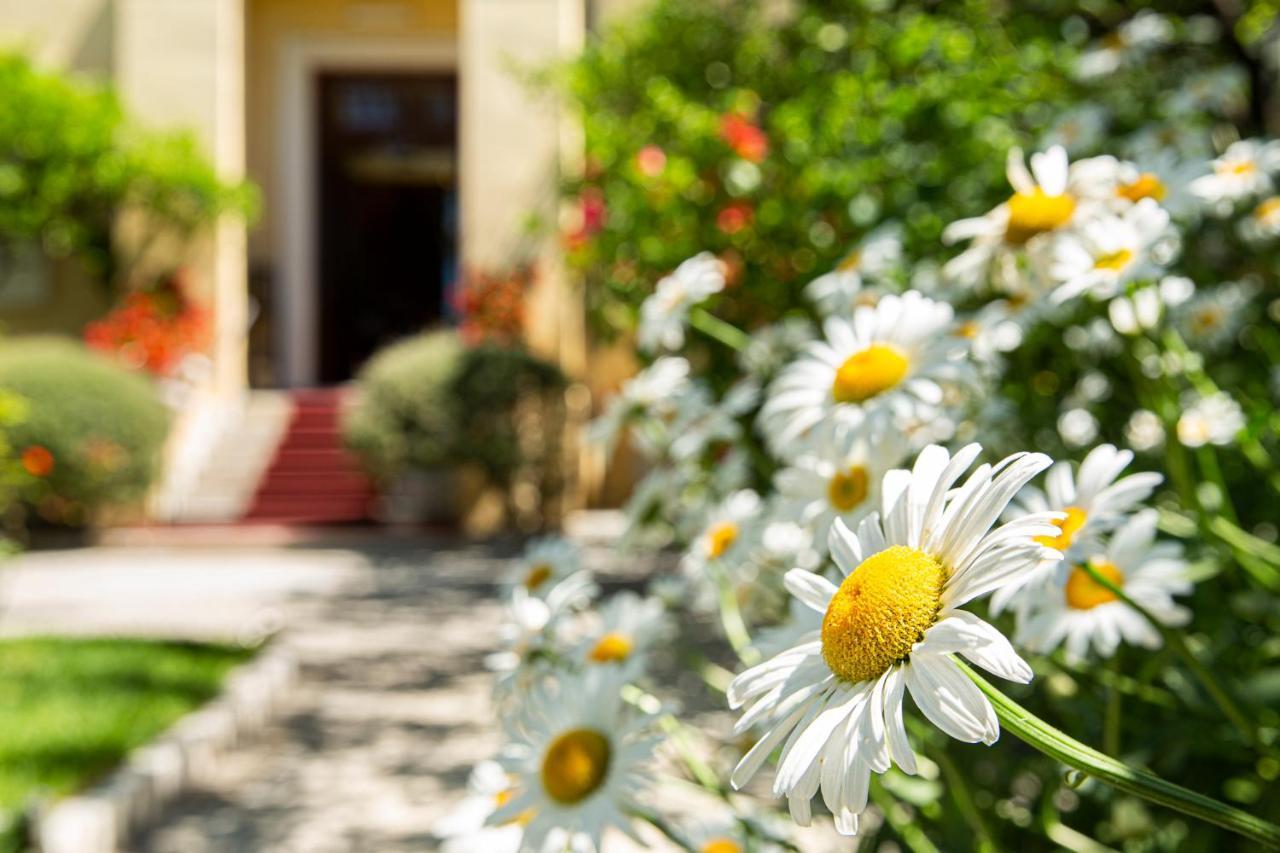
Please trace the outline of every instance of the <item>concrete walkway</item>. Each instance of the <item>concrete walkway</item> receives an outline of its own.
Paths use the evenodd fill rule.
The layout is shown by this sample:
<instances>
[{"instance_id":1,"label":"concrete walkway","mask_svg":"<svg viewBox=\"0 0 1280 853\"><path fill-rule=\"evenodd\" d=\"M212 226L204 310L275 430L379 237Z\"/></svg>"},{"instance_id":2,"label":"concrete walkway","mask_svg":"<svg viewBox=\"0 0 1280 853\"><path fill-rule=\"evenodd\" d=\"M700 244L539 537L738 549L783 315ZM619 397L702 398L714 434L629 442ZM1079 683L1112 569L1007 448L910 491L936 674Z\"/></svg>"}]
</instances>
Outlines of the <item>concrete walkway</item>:
<instances>
[{"instance_id":1,"label":"concrete walkway","mask_svg":"<svg viewBox=\"0 0 1280 853\"><path fill-rule=\"evenodd\" d=\"M299 682L281 717L262 735L229 754L203 788L174 802L130 853L218 853L430 850L435 846L429 827L462 797L472 764L493 754L501 742L490 704L491 678L481 661L495 647L501 610L494 586L518 548L364 535L329 541L287 541L232 545L225 534L190 542L165 541L110 547L29 553L7 564L0 576L1 623L7 633L115 633L229 641L249 640L275 630L300 664ZM640 566L619 566L607 548L588 551L588 564L615 580L635 579Z\"/></svg>"}]
</instances>

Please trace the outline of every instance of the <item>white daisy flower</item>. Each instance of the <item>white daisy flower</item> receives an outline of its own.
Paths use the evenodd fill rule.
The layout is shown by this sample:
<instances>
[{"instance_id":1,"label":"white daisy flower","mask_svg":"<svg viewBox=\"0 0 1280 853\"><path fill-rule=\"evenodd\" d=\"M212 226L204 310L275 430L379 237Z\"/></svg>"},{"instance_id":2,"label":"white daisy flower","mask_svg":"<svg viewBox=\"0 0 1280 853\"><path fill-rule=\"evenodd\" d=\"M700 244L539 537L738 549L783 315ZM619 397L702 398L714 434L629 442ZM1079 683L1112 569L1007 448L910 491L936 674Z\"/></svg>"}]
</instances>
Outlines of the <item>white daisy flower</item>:
<instances>
[{"instance_id":1,"label":"white daisy flower","mask_svg":"<svg viewBox=\"0 0 1280 853\"><path fill-rule=\"evenodd\" d=\"M528 815L522 849L536 851L598 849L604 832L611 827L631 834L629 814L636 806L635 801L651 771L647 766L656 742L647 732L648 720L619 699L620 682L615 674L592 668L583 677L547 680L530 693L512 727L512 742L503 750L501 762L514 779L515 794L489 818L496 824Z\"/></svg>"},{"instance_id":2,"label":"white daisy flower","mask_svg":"<svg viewBox=\"0 0 1280 853\"><path fill-rule=\"evenodd\" d=\"M1123 67L1140 61L1156 49L1170 42L1174 34L1173 24L1164 16L1149 10L1143 10L1112 32L1107 34L1079 57L1075 70L1079 79L1093 79L1111 74Z\"/></svg>"},{"instance_id":3,"label":"white daisy flower","mask_svg":"<svg viewBox=\"0 0 1280 853\"><path fill-rule=\"evenodd\" d=\"M814 539L824 554L830 528L835 519L840 518L853 529L860 520L879 506L880 485L885 473L901 464L908 449L902 435L892 431L873 436L836 429L828 432L826 437L775 475L775 487L780 495L794 503L797 521L813 530Z\"/></svg>"},{"instance_id":4,"label":"white daisy flower","mask_svg":"<svg viewBox=\"0 0 1280 853\"><path fill-rule=\"evenodd\" d=\"M1187 190L1190 182L1204 173L1203 165L1195 161L1183 159L1170 150L1163 149L1153 152L1140 152L1133 162L1106 155L1078 161L1071 166L1073 184L1081 188L1080 192L1095 201L1103 202L1108 209L1123 214L1131 205L1150 199L1158 203L1175 217L1184 219L1198 212L1201 203Z\"/></svg>"},{"instance_id":5,"label":"white daisy flower","mask_svg":"<svg viewBox=\"0 0 1280 853\"><path fill-rule=\"evenodd\" d=\"M1243 239L1252 243L1264 243L1269 242L1280 236L1280 196L1272 195L1264 199L1246 216L1240 221L1237 227Z\"/></svg>"},{"instance_id":6,"label":"white daisy flower","mask_svg":"<svg viewBox=\"0 0 1280 853\"><path fill-rule=\"evenodd\" d=\"M1142 472L1123 477L1119 476L1133 460L1134 453L1104 443L1090 451L1080 464L1078 475L1073 474L1073 464L1065 460L1057 463L1046 474L1044 491L1028 484L1012 505L1009 515L1013 517L1053 511L1064 514L1060 520L1053 523L1059 532L1037 539L1041 544L1066 556L1068 560L1095 549L1101 536L1119 526L1153 491L1164 480L1159 473ZM1022 594L1029 586L1047 579L1057 564L1057 559L1041 564L1035 571L1006 584L994 592L991 598L991 611L997 615L1014 600L1027 598Z\"/></svg>"},{"instance_id":7,"label":"white daisy flower","mask_svg":"<svg viewBox=\"0 0 1280 853\"><path fill-rule=\"evenodd\" d=\"M1174 322L1189 345L1200 352L1212 352L1230 345L1235 339L1244 323L1254 292L1253 288L1244 283L1228 282L1211 289L1200 290L1197 295L1178 308L1174 314Z\"/></svg>"},{"instance_id":8,"label":"white daisy flower","mask_svg":"<svg viewBox=\"0 0 1280 853\"><path fill-rule=\"evenodd\" d=\"M833 316L824 322L825 339L810 346L806 354L786 368L771 386L758 423L775 453L785 459L800 455L806 441L819 440L816 427L840 425L858 431L882 429L939 405L943 396L939 381L959 376L966 340L947 334L954 318L951 306L909 291L901 296L888 294L874 307L859 307L850 322Z\"/></svg>"},{"instance_id":9,"label":"white daisy flower","mask_svg":"<svg viewBox=\"0 0 1280 853\"><path fill-rule=\"evenodd\" d=\"M669 431L672 437L669 449L670 457L676 461L700 455L712 445L735 443L742 435L742 426L738 419L757 406L760 395L760 386L752 379L743 379L734 384L719 403L712 402L708 395L687 395L679 401L677 412L671 423Z\"/></svg>"},{"instance_id":10,"label":"white daisy flower","mask_svg":"<svg viewBox=\"0 0 1280 853\"><path fill-rule=\"evenodd\" d=\"M646 598L630 591L622 591L615 595L599 610L592 629L587 633L579 647L579 660L588 666L614 667L630 679L644 669L644 657L651 646L667 636L669 626L662 602L655 598Z\"/></svg>"},{"instance_id":11,"label":"white daisy flower","mask_svg":"<svg viewBox=\"0 0 1280 853\"><path fill-rule=\"evenodd\" d=\"M1184 120L1187 116L1200 117L1206 112L1225 117L1237 116L1248 108L1249 82L1247 72L1241 67L1233 64L1188 74L1177 90L1164 100L1169 113Z\"/></svg>"},{"instance_id":12,"label":"white daisy flower","mask_svg":"<svg viewBox=\"0 0 1280 853\"><path fill-rule=\"evenodd\" d=\"M977 445L968 445L953 457L936 444L922 451L912 471L892 471L883 482L884 519L874 514L863 520L855 536L840 521L833 526L831 552L844 578L838 587L815 573L792 569L785 578L790 593L823 616L821 628L805 636L797 645L736 677L727 692L731 708L749 707L735 726L738 733L760 724L766 733L739 763L730 780L738 788L747 782L774 751L781 747L774 794L787 797L793 818L802 825L810 823L812 798L820 791L842 834L854 834L867 803L870 773L887 771L892 763L913 774L917 763L902 722L903 693L908 690L922 713L942 731L962 741L994 743L1000 730L992 705L951 659L956 654L1001 677L1026 682L1033 674L998 630L960 607L1027 572L1045 558L1045 549L1034 537L1054 534L1053 515L1027 516L991 530L1012 497L1051 461L1041 454L1017 454L994 466L980 465L959 488L955 484L981 451Z\"/></svg>"},{"instance_id":13,"label":"white daisy flower","mask_svg":"<svg viewBox=\"0 0 1280 853\"><path fill-rule=\"evenodd\" d=\"M1060 303L1085 293L1107 299L1116 294L1128 281L1158 275L1160 270L1152 256L1153 245L1165 232L1169 224L1169 214L1154 200L1148 198L1130 206L1124 213L1093 218L1083 224L1078 232L1064 236L1055 243L1050 271L1051 276L1061 284L1053 291L1052 300Z\"/></svg>"},{"instance_id":14,"label":"white daisy flower","mask_svg":"<svg viewBox=\"0 0 1280 853\"><path fill-rule=\"evenodd\" d=\"M730 814L715 820L703 821L688 828L687 835L690 849L696 853L745 853L749 849L747 835L741 823Z\"/></svg>"},{"instance_id":15,"label":"white daisy flower","mask_svg":"<svg viewBox=\"0 0 1280 853\"><path fill-rule=\"evenodd\" d=\"M1163 304L1158 286L1151 285L1141 287L1128 296L1118 295L1108 303L1108 315L1113 328L1119 333L1130 337L1157 328L1163 313Z\"/></svg>"},{"instance_id":16,"label":"white daisy flower","mask_svg":"<svg viewBox=\"0 0 1280 853\"><path fill-rule=\"evenodd\" d=\"M943 232L943 242L949 244L965 240L972 241L967 249L944 266L943 273L947 279L972 287L990 277L998 287L1007 287L1021 279L1017 255L1037 248L1040 237L1066 227L1072 223L1080 200L1070 183L1070 168L1065 148L1054 146L1044 152L1031 155L1029 171L1019 148L1009 150L1006 171L1008 179L1015 191L1009 200L980 217L964 219L951 223Z\"/></svg>"},{"instance_id":17,"label":"white daisy flower","mask_svg":"<svg viewBox=\"0 0 1280 853\"><path fill-rule=\"evenodd\" d=\"M816 333L814 326L806 317L788 317L776 323L753 331L746 348L738 357L738 367L749 376L762 380L772 377L800 352L803 348L814 340Z\"/></svg>"},{"instance_id":18,"label":"white daisy flower","mask_svg":"<svg viewBox=\"0 0 1280 853\"><path fill-rule=\"evenodd\" d=\"M646 298L641 307L641 318L637 336L639 348L646 351L677 350L684 346L685 332L689 309L725 288L724 264L710 252L703 252L685 261L672 273L659 281L653 294Z\"/></svg>"},{"instance_id":19,"label":"white daisy flower","mask_svg":"<svg viewBox=\"0 0 1280 853\"><path fill-rule=\"evenodd\" d=\"M1213 147L1209 135L1202 125L1182 120L1161 123L1149 123L1128 136L1122 143L1122 150L1135 162L1145 163L1148 158L1159 157L1180 160L1205 160L1213 155ZM1201 174L1205 170L1197 168Z\"/></svg>"},{"instance_id":20,"label":"white daisy flower","mask_svg":"<svg viewBox=\"0 0 1280 853\"><path fill-rule=\"evenodd\" d=\"M730 567L746 559L758 540L762 519L763 505L757 493L751 490L740 490L730 495L709 513L702 526L702 530L684 556L682 565L687 574L702 578L708 564L715 562Z\"/></svg>"},{"instance_id":21,"label":"white daisy flower","mask_svg":"<svg viewBox=\"0 0 1280 853\"><path fill-rule=\"evenodd\" d=\"M1206 444L1227 445L1232 443L1246 424L1241 406L1229 395L1221 391L1204 397L1192 396L1184 403L1184 409L1176 424L1177 439L1186 447L1199 447Z\"/></svg>"},{"instance_id":22,"label":"white daisy flower","mask_svg":"<svg viewBox=\"0 0 1280 853\"><path fill-rule=\"evenodd\" d=\"M1125 427L1125 436L1130 446L1137 452L1148 452L1156 449L1163 445L1165 438L1164 426L1158 415L1147 409L1137 409L1131 416Z\"/></svg>"},{"instance_id":23,"label":"white daisy flower","mask_svg":"<svg viewBox=\"0 0 1280 853\"><path fill-rule=\"evenodd\" d=\"M474 853L481 850L494 853L518 853L523 836L523 824L529 816L520 816L503 825L493 826L487 824L489 817L513 796L512 780L496 761L485 761L475 765L468 779L468 795L446 816L432 825L432 833L442 842L440 846L441 853Z\"/></svg>"},{"instance_id":24,"label":"white daisy flower","mask_svg":"<svg viewBox=\"0 0 1280 853\"><path fill-rule=\"evenodd\" d=\"M902 259L902 228L896 223L887 223L867 234L861 242L844 257L834 270L815 279L805 288L805 294L824 316L848 316L860 305L874 305L880 294L864 288L865 282L881 282L900 266Z\"/></svg>"},{"instance_id":25,"label":"white daisy flower","mask_svg":"<svg viewBox=\"0 0 1280 853\"><path fill-rule=\"evenodd\" d=\"M501 702L526 691L551 672L554 664L570 648L568 617L587 606L598 591L588 572L581 571L549 586L542 597L533 596L523 585L514 586L498 636L500 650L484 657L485 666L496 674L495 695Z\"/></svg>"},{"instance_id":26,"label":"white daisy flower","mask_svg":"<svg viewBox=\"0 0 1280 853\"><path fill-rule=\"evenodd\" d=\"M1211 173L1191 181L1190 190L1220 213L1229 213L1234 203L1271 193L1275 188L1270 174L1280 168L1280 142L1249 139L1235 142L1218 158L1211 162Z\"/></svg>"},{"instance_id":27,"label":"white daisy flower","mask_svg":"<svg viewBox=\"0 0 1280 853\"><path fill-rule=\"evenodd\" d=\"M521 586L532 596L543 596L561 580L579 571L581 567L581 551L575 543L561 536L549 535L531 541L508 574L507 583L510 587Z\"/></svg>"},{"instance_id":28,"label":"white daisy flower","mask_svg":"<svg viewBox=\"0 0 1280 853\"><path fill-rule=\"evenodd\" d=\"M1062 147L1071 155L1089 152L1098 148L1105 138L1109 117L1108 109L1097 104L1087 104L1063 113L1040 139L1040 147L1045 148L1057 145Z\"/></svg>"},{"instance_id":29,"label":"white daisy flower","mask_svg":"<svg viewBox=\"0 0 1280 853\"><path fill-rule=\"evenodd\" d=\"M1179 544L1156 541L1157 511L1148 509L1136 514L1113 536L1105 551L1098 550L1080 560L1063 562L1056 578L1040 591L1030 613L1017 632L1018 641L1031 650L1047 654L1064 643L1067 657L1074 661L1084 660L1091 644L1101 657L1111 657L1122 639L1130 644L1152 649L1161 646L1161 635L1143 616L1118 599L1115 594L1093 578L1080 564L1086 560L1095 571L1165 625L1178 626L1188 622L1191 612L1173 602L1173 596L1188 594L1191 590Z\"/></svg>"},{"instance_id":30,"label":"white daisy flower","mask_svg":"<svg viewBox=\"0 0 1280 853\"><path fill-rule=\"evenodd\" d=\"M626 382L618 394L613 397L604 411L589 427L590 440L604 444L607 451L611 450L623 428L640 416L669 417L674 413L674 402L689 386L690 365L686 359L679 357L661 357Z\"/></svg>"}]
</instances>

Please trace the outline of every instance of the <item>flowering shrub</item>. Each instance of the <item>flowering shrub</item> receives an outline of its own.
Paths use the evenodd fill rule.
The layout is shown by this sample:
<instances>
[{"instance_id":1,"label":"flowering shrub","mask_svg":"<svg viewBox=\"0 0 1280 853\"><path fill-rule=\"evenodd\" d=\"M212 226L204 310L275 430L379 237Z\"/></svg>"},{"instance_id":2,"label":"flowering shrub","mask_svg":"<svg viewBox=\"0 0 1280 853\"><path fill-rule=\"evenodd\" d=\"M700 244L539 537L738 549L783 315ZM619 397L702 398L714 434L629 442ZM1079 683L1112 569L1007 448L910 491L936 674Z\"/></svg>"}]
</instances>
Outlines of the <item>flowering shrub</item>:
<instances>
[{"instance_id":1,"label":"flowering shrub","mask_svg":"<svg viewBox=\"0 0 1280 853\"><path fill-rule=\"evenodd\" d=\"M498 273L468 270L457 287L456 306L460 316L459 330L465 341L472 344L488 341L504 345L512 345L522 340L525 326L525 295L533 282L535 273L532 267L525 266Z\"/></svg>"},{"instance_id":2,"label":"flowering shrub","mask_svg":"<svg viewBox=\"0 0 1280 853\"><path fill-rule=\"evenodd\" d=\"M0 344L0 391L21 397L26 412L20 421L6 427L7 438L27 476L38 481L38 486L20 494L43 519L54 523L76 525L90 522L100 509L141 501L157 474L163 442L167 432L167 413L148 381L67 340L29 338Z\"/></svg>"},{"instance_id":3,"label":"flowering shrub","mask_svg":"<svg viewBox=\"0 0 1280 853\"><path fill-rule=\"evenodd\" d=\"M171 374L185 355L202 351L208 346L211 331L209 313L191 297L187 270L182 270L150 289L132 291L126 294L121 304L102 319L89 324L84 331L85 342L91 348L110 355L127 367L145 370L160 377Z\"/></svg>"},{"instance_id":4,"label":"flowering shrub","mask_svg":"<svg viewBox=\"0 0 1280 853\"><path fill-rule=\"evenodd\" d=\"M625 430L651 464L627 508L631 547L679 549L679 569L652 578L646 595L605 601L568 544L538 541L512 569L494 697L511 736L494 764L478 767L465 813L440 828L456 849L607 849L616 830L648 833L692 850L838 849L833 832L912 849L1262 849L1280 847L1280 725L1275 688L1280 671L1280 535L1276 525L1280 292L1273 222L1280 142L1255 135L1257 112L1241 65L1214 65L1228 45L1248 58L1266 27L1253 15L1226 23L1140 11L1076 50L1048 48L1045 92L1085 97L1069 110L1030 109L1046 129L1029 157L1013 144L1033 123L993 132L970 194L887 205L821 266L783 278L768 263L812 246L811 234L754 233L751 245L682 246L684 261L661 254L683 237L652 219L654 276L637 259L651 236L631 229L648 203L679 221L660 191L632 196L630 158L602 163L607 213L591 263L630 258L627 286L605 285L608 298L633 303L645 368L610 401L593 432L606 445ZM920 23L913 3L871 13L805 5L779 29L842 48L858 70L942 50L977 2ZM602 62L604 71L661 78L646 95L670 106L668 120L703 127L701 106L669 94L671 80L739 80L762 47L738 19L722 14L738 64L646 67L653 32L639 28L636 68ZM787 125L782 104L707 126L707 139L771 160L838 121L819 111ZM933 161L911 146L876 189L921 181ZM1082 42L1090 23L1041 11L1043 29L1016 20L1000 32L1047 37L1059 23ZM810 175L798 154L758 196L758 211ZM635 172L665 173L680 154L647 138ZM911 85L952 95L947 107L977 106L987 91L951 92L924 67ZM899 126L939 128L947 122L904 93ZM674 40L693 37L673 22L698 13L662 4L650 24ZM834 91L846 81L768 53L780 77L807 72ZM698 710L703 687L733 713L731 730ZM986 188L983 169L999 162L1004 186ZM700 633L710 621L726 643L717 649ZM767 130L766 148L742 122ZM989 128L982 110L965 127Z\"/></svg>"}]
</instances>

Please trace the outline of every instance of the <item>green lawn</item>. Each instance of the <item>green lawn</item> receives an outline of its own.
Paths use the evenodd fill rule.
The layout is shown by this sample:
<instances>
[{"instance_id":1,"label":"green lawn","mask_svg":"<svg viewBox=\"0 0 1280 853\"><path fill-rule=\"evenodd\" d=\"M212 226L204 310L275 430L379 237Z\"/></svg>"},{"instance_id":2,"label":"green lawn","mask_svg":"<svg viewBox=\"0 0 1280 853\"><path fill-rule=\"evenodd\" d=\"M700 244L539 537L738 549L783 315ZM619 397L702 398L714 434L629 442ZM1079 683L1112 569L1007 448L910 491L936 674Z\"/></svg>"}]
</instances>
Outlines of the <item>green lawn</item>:
<instances>
[{"instance_id":1,"label":"green lawn","mask_svg":"<svg viewBox=\"0 0 1280 853\"><path fill-rule=\"evenodd\" d=\"M130 750L149 741L183 715L213 697L229 670L252 655L252 651L229 647L186 643L123 639L30 638L0 641L0 811L20 810L33 796L66 794L88 785L118 764Z\"/></svg>"}]
</instances>

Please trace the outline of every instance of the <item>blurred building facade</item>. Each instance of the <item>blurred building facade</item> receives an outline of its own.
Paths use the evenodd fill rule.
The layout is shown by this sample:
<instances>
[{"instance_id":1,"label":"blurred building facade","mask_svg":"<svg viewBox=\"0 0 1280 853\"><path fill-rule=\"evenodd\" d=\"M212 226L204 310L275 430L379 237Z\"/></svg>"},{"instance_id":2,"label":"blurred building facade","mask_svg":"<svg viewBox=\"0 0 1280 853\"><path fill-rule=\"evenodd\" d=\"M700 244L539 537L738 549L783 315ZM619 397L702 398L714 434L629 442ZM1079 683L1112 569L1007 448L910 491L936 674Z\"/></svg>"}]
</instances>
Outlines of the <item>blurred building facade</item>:
<instances>
[{"instance_id":1,"label":"blurred building facade","mask_svg":"<svg viewBox=\"0 0 1280 853\"><path fill-rule=\"evenodd\" d=\"M526 73L579 50L588 30L635 5L635 0L0 0L0 45L26 50L42 65L111 83L133 116L152 126L193 129L223 176L251 178L263 193L262 217L252 225L222 222L189 265L215 319L211 375L177 425L174 475L186 453L194 470L219 424L235 418L249 386L299 388L343 383L376 347L450 317L450 286L461 267L494 269L533 259L540 273L527 303L529 343L535 350L558 360L571 375L584 376L587 358L580 300L558 266L553 236L531 236L530 216L555 224L560 211L556 188L563 169L575 169L581 152L580 131L552 98L531 89ZM22 325L39 329L42 316L38 305ZM51 302L48 321L60 322Z\"/></svg>"}]
</instances>

